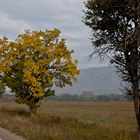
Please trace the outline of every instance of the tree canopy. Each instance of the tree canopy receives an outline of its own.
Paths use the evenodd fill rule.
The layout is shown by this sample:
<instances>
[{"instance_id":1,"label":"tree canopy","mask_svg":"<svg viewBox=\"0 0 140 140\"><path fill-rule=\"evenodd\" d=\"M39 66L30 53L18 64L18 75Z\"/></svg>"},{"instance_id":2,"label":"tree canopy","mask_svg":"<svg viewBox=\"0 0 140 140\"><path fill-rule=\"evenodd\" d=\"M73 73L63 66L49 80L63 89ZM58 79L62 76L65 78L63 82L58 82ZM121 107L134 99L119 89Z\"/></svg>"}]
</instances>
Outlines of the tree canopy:
<instances>
[{"instance_id":1,"label":"tree canopy","mask_svg":"<svg viewBox=\"0 0 140 140\"><path fill-rule=\"evenodd\" d=\"M77 79L74 77L80 72L77 69L77 60L72 61L72 55L73 51L68 50L64 39L59 39L60 32L57 28L52 30L38 31L31 31L27 30L24 34L19 35L14 41L10 41L4 36L0 41L0 67L1 73L3 80L9 88L11 88L14 93L15 91L16 99L17 103L25 103L31 107L39 105L40 100L47 96L54 94L53 86L62 87L66 85L72 85L72 81Z\"/></svg>"},{"instance_id":2,"label":"tree canopy","mask_svg":"<svg viewBox=\"0 0 140 140\"><path fill-rule=\"evenodd\" d=\"M124 88L127 93L133 97L138 125L139 129L139 140L140 138L140 0L88 0L84 3L86 8L84 12L85 13L84 22L85 24L91 28L92 32L92 42L95 50L92 54L97 54L101 56L104 56L109 55L111 58L111 62L115 64L117 71L124 82L126 83Z\"/></svg>"}]
</instances>

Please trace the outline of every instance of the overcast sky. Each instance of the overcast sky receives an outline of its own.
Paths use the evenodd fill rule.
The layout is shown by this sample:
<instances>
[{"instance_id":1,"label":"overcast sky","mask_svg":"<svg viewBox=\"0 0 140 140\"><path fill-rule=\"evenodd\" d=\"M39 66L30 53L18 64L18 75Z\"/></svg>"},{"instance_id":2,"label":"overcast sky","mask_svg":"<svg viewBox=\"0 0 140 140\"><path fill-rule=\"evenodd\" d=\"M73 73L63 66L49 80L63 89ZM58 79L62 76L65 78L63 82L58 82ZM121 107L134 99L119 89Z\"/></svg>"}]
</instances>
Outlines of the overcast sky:
<instances>
[{"instance_id":1,"label":"overcast sky","mask_svg":"<svg viewBox=\"0 0 140 140\"><path fill-rule=\"evenodd\" d=\"M107 64L104 62L102 62L94 58L91 60L89 60L88 56L93 50L93 48L89 38L90 38L90 29L83 24L81 20L84 15L82 11L84 8L83 0L0 0L0 38L4 35L8 36L10 39L14 39L18 34L23 33L24 30L27 29L41 30L48 29L57 28L61 30L62 31L61 36L66 39L67 44L69 49L73 49L75 51L73 55L73 59L78 59L79 64L78 65L79 68L84 68L93 67L104 66Z\"/></svg>"}]
</instances>

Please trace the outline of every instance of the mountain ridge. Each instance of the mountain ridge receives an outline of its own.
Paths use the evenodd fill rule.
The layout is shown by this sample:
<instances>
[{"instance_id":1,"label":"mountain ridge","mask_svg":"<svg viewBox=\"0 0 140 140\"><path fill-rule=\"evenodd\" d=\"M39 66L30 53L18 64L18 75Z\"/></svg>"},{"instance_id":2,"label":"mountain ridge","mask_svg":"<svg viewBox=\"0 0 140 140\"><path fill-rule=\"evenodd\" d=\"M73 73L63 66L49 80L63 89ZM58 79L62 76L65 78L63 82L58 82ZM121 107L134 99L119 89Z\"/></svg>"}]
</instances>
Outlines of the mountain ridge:
<instances>
[{"instance_id":1,"label":"mountain ridge","mask_svg":"<svg viewBox=\"0 0 140 140\"><path fill-rule=\"evenodd\" d=\"M73 82L73 86L66 86L66 87L62 89L58 88L55 88L56 92L56 94L66 93L73 94L81 94L83 91L88 90L94 92L94 94L98 95L99 94L115 94L120 93L120 84L121 80L120 79L115 72L115 67L111 66L103 66L105 67L100 67L88 68L82 69L81 68L80 73L77 77L77 81L75 82Z\"/></svg>"}]
</instances>

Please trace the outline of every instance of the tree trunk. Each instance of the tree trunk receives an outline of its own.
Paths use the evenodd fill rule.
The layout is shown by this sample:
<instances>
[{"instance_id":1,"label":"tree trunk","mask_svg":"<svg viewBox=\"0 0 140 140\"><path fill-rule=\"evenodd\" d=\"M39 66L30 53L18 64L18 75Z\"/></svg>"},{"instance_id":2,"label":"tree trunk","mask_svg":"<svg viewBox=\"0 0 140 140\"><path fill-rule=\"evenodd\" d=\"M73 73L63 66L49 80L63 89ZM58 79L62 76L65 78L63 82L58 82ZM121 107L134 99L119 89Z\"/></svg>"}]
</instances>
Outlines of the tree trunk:
<instances>
[{"instance_id":1,"label":"tree trunk","mask_svg":"<svg viewBox=\"0 0 140 140\"><path fill-rule=\"evenodd\" d=\"M140 140L140 126L138 126L138 140Z\"/></svg>"},{"instance_id":2,"label":"tree trunk","mask_svg":"<svg viewBox=\"0 0 140 140\"><path fill-rule=\"evenodd\" d=\"M134 94L134 103L135 113L137 121L138 133L138 140L140 140L140 98L139 91L139 87L137 84L137 88L133 89L133 94L134 92L133 96Z\"/></svg>"},{"instance_id":3,"label":"tree trunk","mask_svg":"<svg viewBox=\"0 0 140 140\"><path fill-rule=\"evenodd\" d=\"M32 116L37 113L37 106L33 106L31 105L29 106L30 112L31 117Z\"/></svg>"}]
</instances>

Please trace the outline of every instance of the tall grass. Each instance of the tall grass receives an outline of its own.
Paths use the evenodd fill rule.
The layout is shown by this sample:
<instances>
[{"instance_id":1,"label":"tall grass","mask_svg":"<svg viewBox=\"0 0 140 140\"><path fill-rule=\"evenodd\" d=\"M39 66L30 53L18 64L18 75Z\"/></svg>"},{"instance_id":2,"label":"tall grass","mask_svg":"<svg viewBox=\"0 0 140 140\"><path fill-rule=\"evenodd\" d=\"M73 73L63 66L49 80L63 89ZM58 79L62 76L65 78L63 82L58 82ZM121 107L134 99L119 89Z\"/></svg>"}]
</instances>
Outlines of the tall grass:
<instances>
[{"instance_id":1,"label":"tall grass","mask_svg":"<svg viewBox=\"0 0 140 140\"><path fill-rule=\"evenodd\" d=\"M24 137L28 140L136 140L136 130L134 129L135 123L132 128L130 122L130 115L123 119L119 123L112 118L113 121L110 121L107 117L107 107L106 110L106 114L104 114L104 110L102 110L102 117L99 108L98 103L85 105L85 103L81 103L49 102L46 105L45 102L37 114L31 117L29 115L29 111L25 106L21 106L14 103L13 102L9 103L3 102L5 103L0 103L0 126L8 129ZM120 107L120 111L122 109L119 103L115 103L115 104L112 108L108 110L108 116L112 111L114 106L114 110ZM91 117L96 118L97 121L93 121L88 122L88 117L91 119ZM87 111L84 115L80 114L85 110ZM118 110L118 118L122 114ZM107 103L101 104L101 107L107 105ZM68 113L65 109L67 108L70 112ZM105 115L105 120L102 120L104 115ZM77 111L77 114L74 114L74 111ZM90 116L85 116L86 113ZM78 116L78 114L81 115L82 116ZM125 103L122 104L125 106ZM92 109L94 110L92 113ZM127 119L127 124L126 122Z\"/></svg>"}]
</instances>

